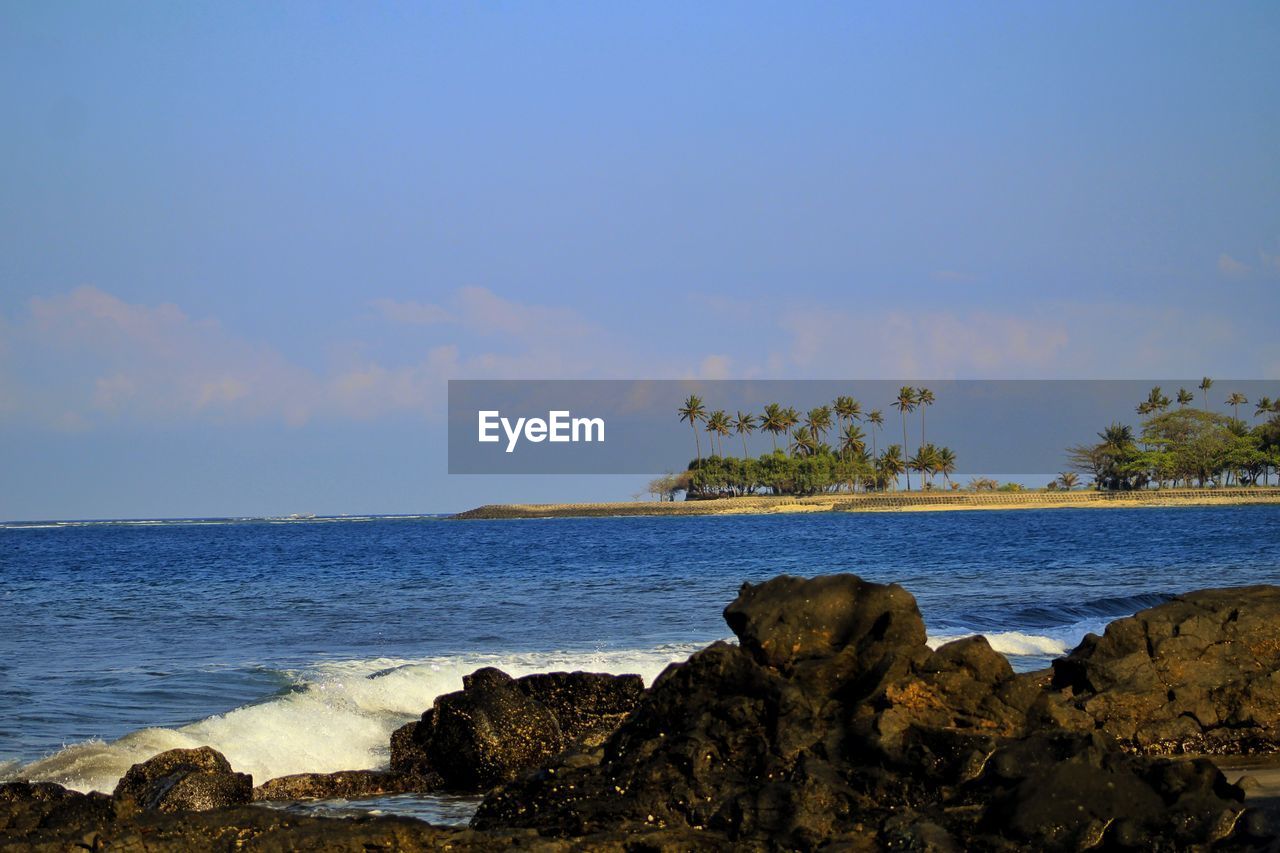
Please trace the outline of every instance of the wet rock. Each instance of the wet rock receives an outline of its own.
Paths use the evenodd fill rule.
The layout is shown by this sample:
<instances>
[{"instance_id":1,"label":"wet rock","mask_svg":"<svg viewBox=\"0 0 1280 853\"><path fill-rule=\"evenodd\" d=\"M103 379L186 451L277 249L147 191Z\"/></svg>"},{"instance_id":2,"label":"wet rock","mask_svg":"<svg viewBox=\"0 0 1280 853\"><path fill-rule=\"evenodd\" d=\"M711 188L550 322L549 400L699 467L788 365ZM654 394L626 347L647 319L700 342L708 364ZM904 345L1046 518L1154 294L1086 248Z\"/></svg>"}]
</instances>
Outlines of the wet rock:
<instances>
[{"instance_id":1,"label":"wet rock","mask_svg":"<svg viewBox=\"0 0 1280 853\"><path fill-rule=\"evenodd\" d=\"M114 813L110 797L100 793L81 794L50 782L10 782L0 784L0 835L22 836L44 829L57 829L69 826L100 823L113 819Z\"/></svg>"},{"instance_id":2,"label":"wet rock","mask_svg":"<svg viewBox=\"0 0 1280 853\"><path fill-rule=\"evenodd\" d=\"M983 638L970 638L929 651L915 601L904 590L835 575L810 581L787 578L747 587L725 614L741 645L715 644L665 671L606 745L598 762L573 765L561 759L491 792L477 812L474 828L531 827L549 835L580 838L603 832L693 829L741 844L793 848L964 850L971 849L1066 849L1135 838L1170 847L1205 845L1232 838L1241 817L1240 793L1208 764L1174 764L1123 754L1106 736L1037 729L1044 721L1037 709L1050 685L1047 673L1017 675Z\"/></svg>"},{"instance_id":3,"label":"wet rock","mask_svg":"<svg viewBox=\"0 0 1280 853\"><path fill-rule=\"evenodd\" d=\"M1270 586L1197 591L1109 624L1101 637L1090 634L1069 656L1054 663L1053 687L1057 689L1056 708L1043 708L1062 726L1082 730L1101 729L1134 750L1150 753L1247 753L1280 751L1280 588Z\"/></svg>"},{"instance_id":4,"label":"wet rock","mask_svg":"<svg viewBox=\"0 0 1280 853\"><path fill-rule=\"evenodd\" d=\"M433 709L428 709L423 715L421 720L408 723L393 732L390 739L390 769L395 772L425 776L433 773L427 751L434 715Z\"/></svg>"},{"instance_id":5,"label":"wet rock","mask_svg":"<svg viewBox=\"0 0 1280 853\"><path fill-rule=\"evenodd\" d=\"M120 816L147 809L165 812L200 811L252 802L252 776L234 772L224 756L208 746L195 749L176 749L165 752L130 768L117 784L112 797L115 810Z\"/></svg>"},{"instance_id":6,"label":"wet rock","mask_svg":"<svg viewBox=\"0 0 1280 853\"><path fill-rule=\"evenodd\" d=\"M438 697L434 704L429 738L424 745L428 762L450 789L482 791L535 766L559 752L565 742L555 716L549 709L527 696L510 677L496 670L483 670L464 681L465 690Z\"/></svg>"},{"instance_id":7,"label":"wet rock","mask_svg":"<svg viewBox=\"0 0 1280 853\"><path fill-rule=\"evenodd\" d=\"M341 771L326 774L314 773L297 774L275 778L253 789L253 801L319 799L356 799L382 795L439 790L443 785L443 780L436 774L423 775L371 770Z\"/></svg>"},{"instance_id":8,"label":"wet rock","mask_svg":"<svg viewBox=\"0 0 1280 853\"><path fill-rule=\"evenodd\" d=\"M566 742L589 746L599 745L614 731L625 717L637 705L644 690L643 680L637 675L620 675L580 672L555 672L525 676L515 681L520 690L553 713Z\"/></svg>"},{"instance_id":9,"label":"wet rock","mask_svg":"<svg viewBox=\"0 0 1280 853\"><path fill-rule=\"evenodd\" d=\"M464 690L439 697L421 719L397 729L391 737L391 771L439 781L451 791L482 791L534 767L568 747L580 750L600 745L635 706L644 690L640 676L577 672L537 674L517 679L491 666L464 676Z\"/></svg>"}]
</instances>

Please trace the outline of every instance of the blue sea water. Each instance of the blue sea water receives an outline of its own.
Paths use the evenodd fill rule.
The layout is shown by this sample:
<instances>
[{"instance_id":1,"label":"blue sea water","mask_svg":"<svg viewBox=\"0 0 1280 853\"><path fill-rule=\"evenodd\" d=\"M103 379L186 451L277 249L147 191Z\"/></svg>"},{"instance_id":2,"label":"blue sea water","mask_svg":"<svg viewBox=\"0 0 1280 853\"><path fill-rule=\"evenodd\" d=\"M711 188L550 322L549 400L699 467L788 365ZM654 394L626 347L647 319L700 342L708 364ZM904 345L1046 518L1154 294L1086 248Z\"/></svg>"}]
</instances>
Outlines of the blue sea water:
<instances>
[{"instance_id":1,"label":"blue sea water","mask_svg":"<svg viewBox=\"0 0 1280 853\"><path fill-rule=\"evenodd\" d=\"M640 673L648 679L708 642L729 636L719 613L744 581L841 571L906 586L918 599L933 641L982 632L1021 669L1042 666L1106 623L1187 589L1280 582L1280 507L1242 507L482 521L405 518L0 524L0 777L48 778L82 789L109 789L129 765L167 748L211 744L258 781L287 773L385 765L389 731L420 714L437 694L461 688L461 675L488 663L518 674L555 668Z\"/></svg>"}]
</instances>

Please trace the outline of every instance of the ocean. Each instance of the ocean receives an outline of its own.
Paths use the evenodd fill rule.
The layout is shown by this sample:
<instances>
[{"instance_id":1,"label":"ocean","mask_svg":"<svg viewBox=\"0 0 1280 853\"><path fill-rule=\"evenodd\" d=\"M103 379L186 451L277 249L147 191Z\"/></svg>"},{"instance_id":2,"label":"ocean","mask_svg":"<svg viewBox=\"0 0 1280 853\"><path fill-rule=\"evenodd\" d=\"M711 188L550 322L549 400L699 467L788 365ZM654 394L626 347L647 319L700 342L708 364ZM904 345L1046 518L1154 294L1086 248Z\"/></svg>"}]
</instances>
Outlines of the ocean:
<instances>
[{"instance_id":1,"label":"ocean","mask_svg":"<svg viewBox=\"0 0 1280 853\"><path fill-rule=\"evenodd\" d=\"M127 767L165 749L210 744L259 783L278 775L386 766L389 732L421 714L437 695L460 688L463 674L494 664L514 675L561 669L640 673L647 681L707 643L730 636L720 614L743 581L844 571L905 586L918 600L933 643L981 632L1021 670L1041 667L1108 622L1181 592L1203 587L1280 583L1280 506L1237 507L465 521L427 517L0 523L0 778L45 778L82 790L110 790ZM463 821L474 803L429 798L382 798L378 809Z\"/></svg>"}]
</instances>

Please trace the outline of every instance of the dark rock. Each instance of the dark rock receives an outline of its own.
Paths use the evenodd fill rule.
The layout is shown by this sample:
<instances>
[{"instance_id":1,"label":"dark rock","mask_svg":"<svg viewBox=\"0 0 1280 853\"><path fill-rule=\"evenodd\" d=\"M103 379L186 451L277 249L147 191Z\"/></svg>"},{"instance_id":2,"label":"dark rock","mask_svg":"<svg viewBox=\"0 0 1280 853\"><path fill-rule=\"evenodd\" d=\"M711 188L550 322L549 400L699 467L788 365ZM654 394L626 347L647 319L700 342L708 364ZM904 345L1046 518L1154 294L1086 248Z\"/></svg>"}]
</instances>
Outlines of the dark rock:
<instances>
[{"instance_id":1,"label":"dark rock","mask_svg":"<svg viewBox=\"0 0 1280 853\"><path fill-rule=\"evenodd\" d=\"M603 832L693 829L741 844L793 848L964 850L973 849L1070 849L1088 843L1124 844L1135 838L1147 846L1184 847L1239 840L1241 793L1208 764L1180 764L1123 754L1106 736L1037 729L1045 725L1048 673L1017 675L983 638L965 639L930 652L914 600L903 590L838 576L806 581L788 577L744 589L725 615L741 646L718 643L667 669L604 747L598 762L571 763L563 759L490 792L473 821L474 828L531 827L549 835L584 838Z\"/></svg>"},{"instance_id":2,"label":"dark rock","mask_svg":"<svg viewBox=\"0 0 1280 853\"><path fill-rule=\"evenodd\" d=\"M141 810L152 810L164 812L201 811L252 802L252 776L235 772L222 754L207 746L194 749L176 749L165 752L130 768L118 783L112 797L116 813L125 815Z\"/></svg>"},{"instance_id":3,"label":"dark rock","mask_svg":"<svg viewBox=\"0 0 1280 853\"><path fill-rule=\"evenodd\" d=\"M1043 849L1135 848L1161 845L1176 849L1219 842L1231 835L1242 811L1243 791L1229 783L1208 759L1188 761L1142 758L1119 752L1104 735L1060 732L1037 733L1010 743L993 754L982 777L966 789L965 795L983 806L978 828L985 834L1024 842Z\"/></svg>"},{"instance_id":4,"label":"dark rock","mask_svg":"<svg viewBox=\"0 0 1280 853\"><path fill-rule=\"evenodd\" d=\"M22 836L43 829L56 829L67 826L101 823L113 819L114 813L110 797L100 793L86 794L69 790L57 784L45 782L0 782L0 835Z\"/></svg>"},{"instance_id":5,"label":"dark rock","mask_svg":"<svg viewBox=\"0 0 1280 853\"><path fill-rule=\"evenodd\" d=\"M440 774L449 789L484 791L496 783L509 780L558 753L565 744L555 714L520 690L513 680L496 670L482 670L482 677L471 679L464 690L438 697L434 703L429 739L424 746L430 767Z\"/></svg>"},{"instance_id":6,"label":"dark rock","mask_svg":"<svg viewBox=\"0 0 1280 853\"><path fill-rule=\"evenodd\" d=\"M639 676L618 676L585 672L539 674L516 679L490 666L464 677L464 690L441 696L420 720L397 729L391 737L391 771L442 783L454 791L484 791L497 782L510 780L570 746L580 749L597 746L613 732L643 694L643 683Z\"/></svg>"},{"instance_id":7,"label":"dark rock","mask_svg":"<svg viewBox=\"0 0 1280 853\"><path fill-rule=\"evenodd\" d=\"M1090 634L1068 657L1054 662L1053 686L1061 693L1040 708L1059 725L1080 730L1101 729L1132 749L1152 754L1273 752L1280 748L1280 587L1252 587L1196 591L1109 624L1102 637Z\"/></svg>"},{"instance_id":8,"label":"dark rock","mask_svg":"<svg viewBox=\"0 0 1280 853\"><path fill-rule=\"evenodd\" d=\"M253 801L319 799L339 798L354 799L409 792L429 792L443 788L443 780L436 774L422 775L370 770L340 771L326 774L314 773L296 774L272 779L253 789Z\"/></svg>"},{"instance_id":9,"label":"dark rock","mask_svg":"<svg viewBox=\"0 0 1280 853\"><path fill-rule=\"evenodd\" d=\"M857 673L891 668L900 656L912 657L927 654L925 627L913 596L897 585L874 584L847 573L806 579L783 575L758 585L743 584L737 599L726 607L723 616L743 647L759 663L788 672L804 660L828 659L839 653L850 652L857 661Z\"/></svg>"},{"instance_id":10,"label":"dark rock","mask_svg":"<svg viewBox=\"0 0 1280 853\"><path fill-rule=\"evenodd\" d=\"M428 709L423 715L421 720L408 723L393 732L390 739L390 769L395 772L424 776L432 773L430 762L427 752L434 716L434 709Z\"/></svg>"},{"instance_id":11,"label":"dark rock","mask_svg":"<svg viewBox=\"0 0 1280 853\"><path fill-rule=\"evenodd\" d=\"M566 742L575 742L589 747L601 744L637 705L644 690L643 680L637 675L620 675L579 672L556 672L522 677L515 682L525 694L550 710L555 717Z\"/></svg>"}]
</instances>

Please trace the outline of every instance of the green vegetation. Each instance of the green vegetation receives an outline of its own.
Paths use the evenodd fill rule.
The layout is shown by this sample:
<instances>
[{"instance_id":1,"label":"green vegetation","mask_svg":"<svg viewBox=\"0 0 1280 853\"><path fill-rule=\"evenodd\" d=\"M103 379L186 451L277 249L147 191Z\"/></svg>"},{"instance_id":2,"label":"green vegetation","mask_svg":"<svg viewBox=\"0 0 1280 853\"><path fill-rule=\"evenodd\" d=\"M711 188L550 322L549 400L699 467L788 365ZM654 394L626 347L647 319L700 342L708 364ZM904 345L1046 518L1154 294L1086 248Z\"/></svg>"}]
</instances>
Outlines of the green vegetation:
<instances>
[{"instance_id":1,"label":"green vegetation","mask_svg":"<svg viewBox=\"0 0 1280 853\"><path fill-rule=\"evenodd\" d=\"M1210 411L1209 393L1214 381L1205 376L1198 388L1204 394L1202 411L1187 406L1195 398L1184 388L1177 393L1178 409L1169 411L1170 402L1158 385L1135 409L1143 417L1140 432L1125 424L1114 423L1098 434L1100 442L1067 448L1072 469L1092 478L1092 485L1099 490L1129 490L1183 485L1196 487L1269 485L1271 474L1280 467L1280 404L1265 396L1256 402L1253 418L1271 417L1251 427L1239 418L1239 408L1249 402L1244 395L1233 391L1223 401L1233 409L1233 417ZM1067 475L1063 474L1058 482L1065 484Z\"/></svg>"},{"instance_id":2,"label":"green vegetation","mask_svg":"<svg viewBox=\"0 0 1280 853\"><path fill-rule=\"evenodd\" d=\"M737 411L733 417L720 410L709 412L703 400L692 394L678 410L680 422L689 422L694 432L696 457L680 475L668 475L653 480L648 491L660 499L672 499L682 490L691 498L763 494L786 495L810 495L828 492L882 491L897 488L902 478L910 490L910 473L917 472L925 489L935 489L939 477L948 489L960 488L951 478L956 469L956 454L951 449L924 442L924 409L936 401L931 389L903 387L894 403L902 415L903 443L890 445L881 454L878 450L878 433L885 421L880 409L863 414L862 403L850 396L838 396L831 404L814 407L802 416L795 408L769 403L759 415ZM909 445L907 414L919 409L921 442L910 458L902 450ZM752 458L747 438L758 430L770 435L772 451ZM741 437L743 453L740 457L725 454L723 438L734 433ZM702 456L699 424L710 435L711 456ZM863 423L870 427L870 453Z\"/></svg>"}]
</instances>

